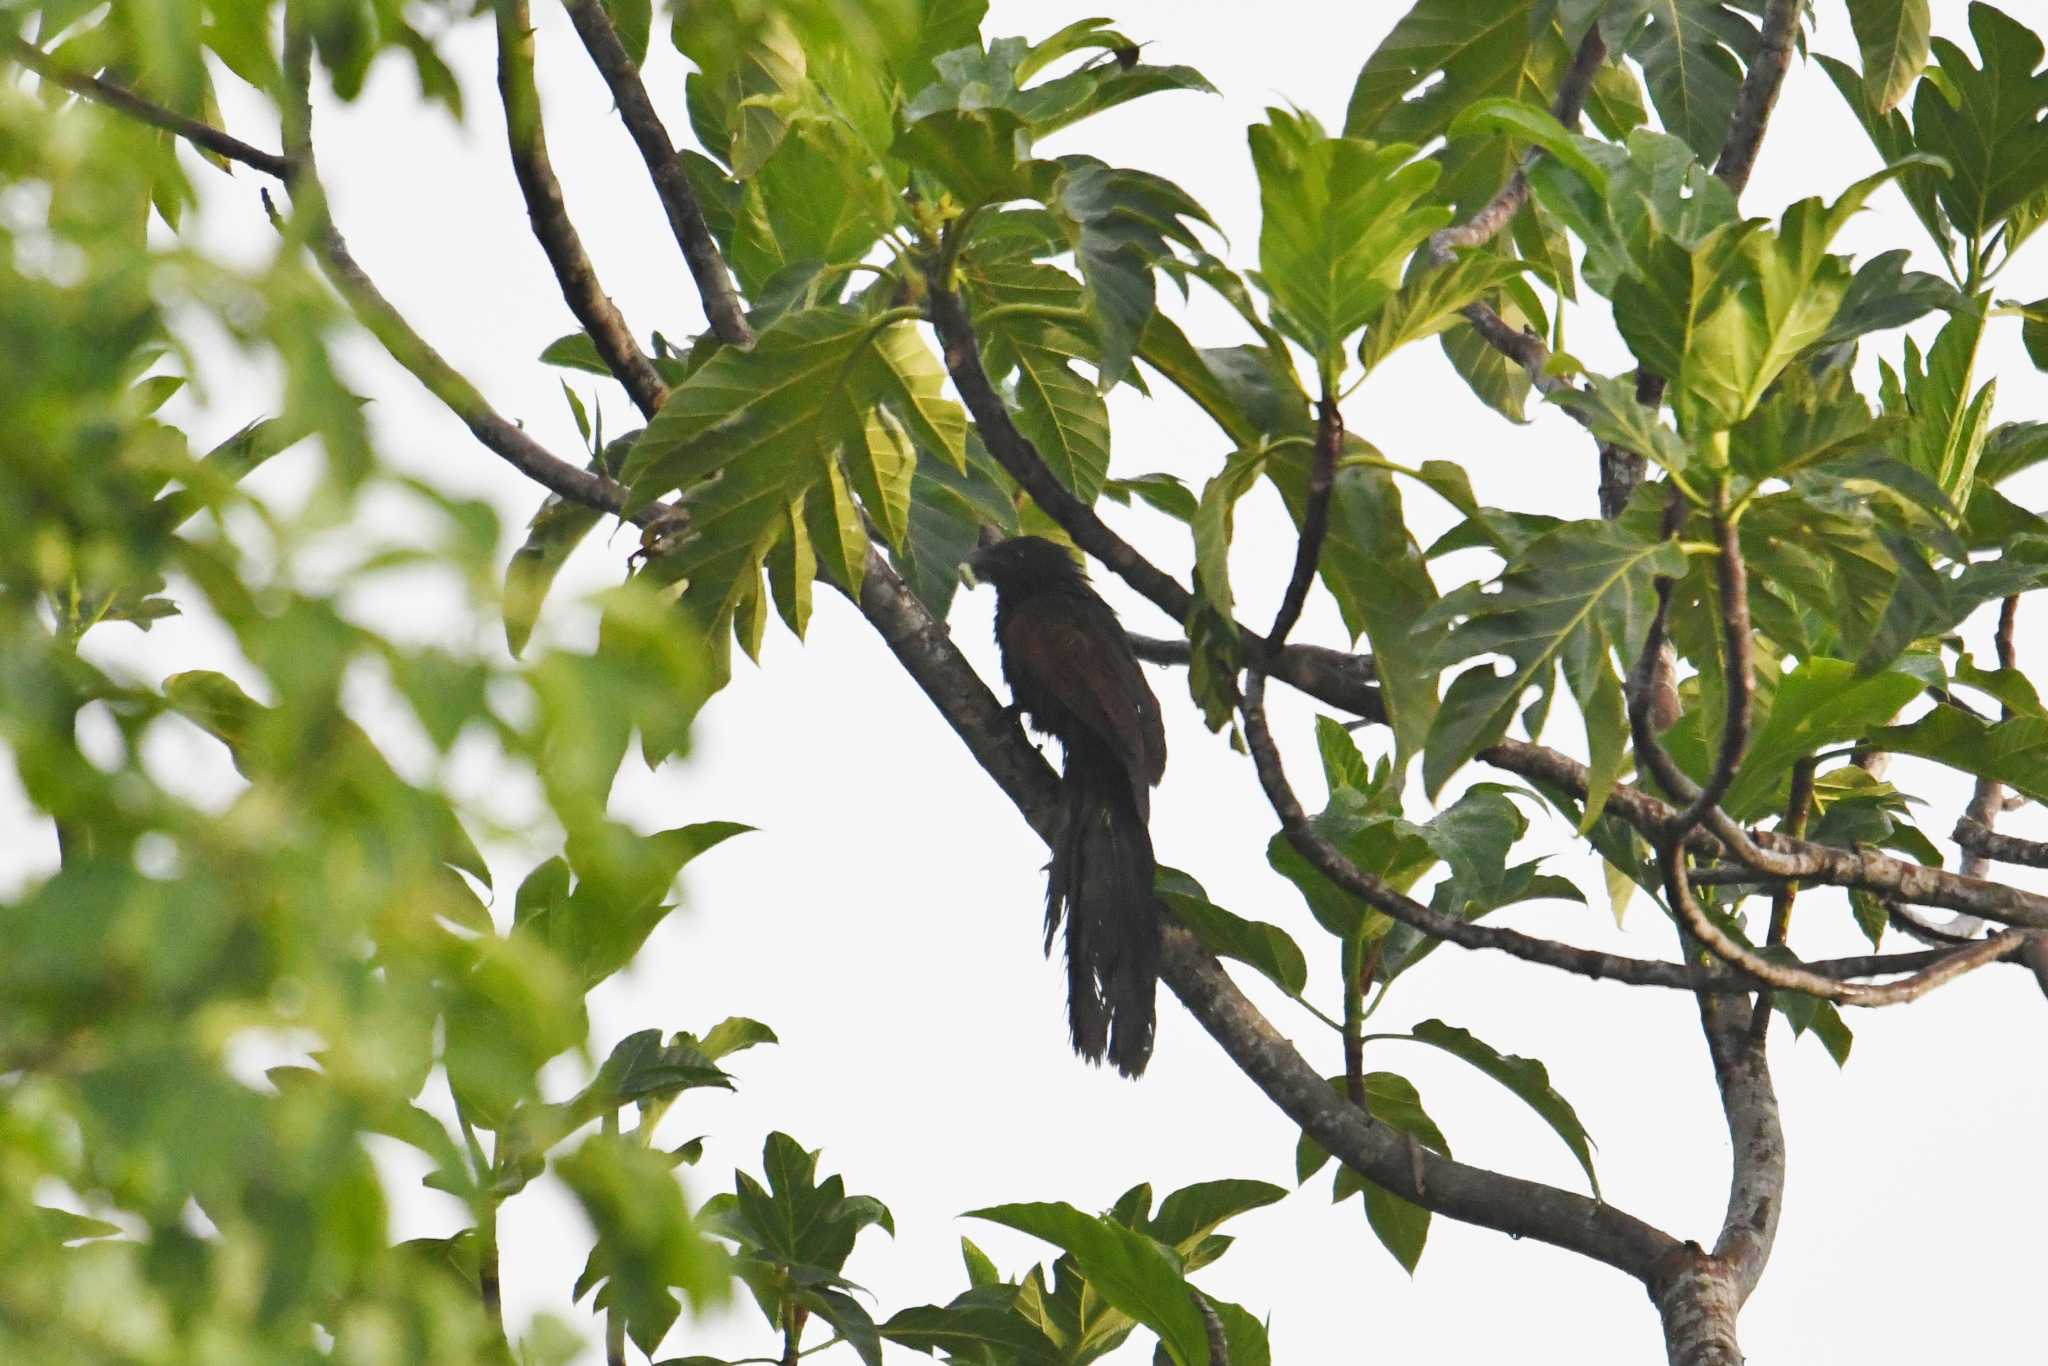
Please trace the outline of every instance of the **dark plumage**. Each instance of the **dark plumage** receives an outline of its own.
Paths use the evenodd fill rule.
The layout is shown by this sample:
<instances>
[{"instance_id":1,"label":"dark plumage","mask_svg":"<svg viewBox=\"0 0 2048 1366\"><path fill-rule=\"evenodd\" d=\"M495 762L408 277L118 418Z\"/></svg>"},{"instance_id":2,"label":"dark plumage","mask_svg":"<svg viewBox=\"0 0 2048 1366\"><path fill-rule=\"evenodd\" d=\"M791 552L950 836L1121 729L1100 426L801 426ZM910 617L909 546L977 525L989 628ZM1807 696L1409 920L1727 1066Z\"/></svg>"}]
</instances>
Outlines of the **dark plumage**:
<instances>
[{"instance_id":1,"label":"dark plumage","mask_svg":"<svg viewBox=\"0 0 2048 1366\"><path fill-rule=\"evenodd\" d=\"M1074 1049L1091 1062L1108 1059L1127 1077L1142 1074L1152 1049L1161 915L1153 890L1154 858L1148 830L1150 789L1160 781L1167 756L1159 708L1114 612L1092 590L1067 550L1052 541L1027 535L984 547L967 561L977 578L997 588L996 637L1015 706L1034 728L1062 742L1065 818L1052 850L1047 893L1046 948L1064 917L1069 985L1069 1022Z\"/></svg>"}]
</instances>

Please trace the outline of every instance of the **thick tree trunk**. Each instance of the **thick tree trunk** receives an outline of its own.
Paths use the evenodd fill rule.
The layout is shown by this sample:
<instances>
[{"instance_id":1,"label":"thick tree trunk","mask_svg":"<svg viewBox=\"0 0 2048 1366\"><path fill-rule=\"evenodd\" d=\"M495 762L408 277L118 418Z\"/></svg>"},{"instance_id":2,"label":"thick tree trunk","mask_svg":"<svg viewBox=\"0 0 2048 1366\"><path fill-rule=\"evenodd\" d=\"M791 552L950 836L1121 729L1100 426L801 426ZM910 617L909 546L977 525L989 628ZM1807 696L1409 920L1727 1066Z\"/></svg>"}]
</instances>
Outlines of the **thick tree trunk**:
<instances>
[{"instance_id":1,"label":"thick tree trunk","mask_svg":"<svg viewBox=\"0 0 2048 1366\"><path fill-rule=\"evenodd\" d=\"M1738 1343L1737 1322L1743 1296L1734 1268L1689 1244L1681 1267L1661 1281L1654 1294L1663 1325L1670 1366L1742 1366L1744 1358Z\"/></svg>"}]
</instances>

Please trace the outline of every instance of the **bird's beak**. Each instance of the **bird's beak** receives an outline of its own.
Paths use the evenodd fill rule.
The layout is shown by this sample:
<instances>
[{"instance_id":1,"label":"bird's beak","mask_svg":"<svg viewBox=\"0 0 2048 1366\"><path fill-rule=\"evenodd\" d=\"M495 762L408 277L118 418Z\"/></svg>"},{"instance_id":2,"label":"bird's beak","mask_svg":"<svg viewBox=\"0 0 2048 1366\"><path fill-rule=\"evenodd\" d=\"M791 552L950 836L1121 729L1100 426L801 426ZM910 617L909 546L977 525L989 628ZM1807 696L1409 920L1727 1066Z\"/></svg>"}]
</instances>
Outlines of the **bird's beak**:
<instances>
[{"instance_id":1,"label":"bird's beak","mask_svg":"<svg viewBox=\"0 0 2048 1366\"><path fill-rule=\"evenodd\" d=\"M990 546L986 544L980 546L963 560L958 567L961 581L971 588L978 587L982 582L981 570L982 558Z\"/></svg>"}]
</instances>

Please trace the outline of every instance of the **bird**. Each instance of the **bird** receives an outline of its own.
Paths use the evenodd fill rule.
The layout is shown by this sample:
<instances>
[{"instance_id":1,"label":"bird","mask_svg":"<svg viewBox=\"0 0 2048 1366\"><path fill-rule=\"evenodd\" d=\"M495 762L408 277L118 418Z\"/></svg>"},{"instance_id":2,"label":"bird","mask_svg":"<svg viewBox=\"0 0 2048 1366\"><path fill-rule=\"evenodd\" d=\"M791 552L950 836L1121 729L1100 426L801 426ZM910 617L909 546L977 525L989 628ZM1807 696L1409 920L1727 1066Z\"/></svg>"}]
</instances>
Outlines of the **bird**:
<instances>
[{"instance_id":1,"label":"bird","mask_svg":"<svg viewBox=\"0 0 2048 1366\"><path fill-rule=\"evenodd\" d=\"M1113 609L1092 588L1067 548L1042 536L1016 536L984 546L965 562L972 579L996 588L995 635L1015 714L1063 746L1062 820L1052 844L1046 897L1045 952L1064 921L1070 1035L1075 1052L1094 1064L1106 1060L1127 1078L1143 1074L1153 1048L1162 913L1154 891L1155 858L1149 832L1150 795L1163 776L1167 753L1160 709Z\"/></svg>"}]
</instances>

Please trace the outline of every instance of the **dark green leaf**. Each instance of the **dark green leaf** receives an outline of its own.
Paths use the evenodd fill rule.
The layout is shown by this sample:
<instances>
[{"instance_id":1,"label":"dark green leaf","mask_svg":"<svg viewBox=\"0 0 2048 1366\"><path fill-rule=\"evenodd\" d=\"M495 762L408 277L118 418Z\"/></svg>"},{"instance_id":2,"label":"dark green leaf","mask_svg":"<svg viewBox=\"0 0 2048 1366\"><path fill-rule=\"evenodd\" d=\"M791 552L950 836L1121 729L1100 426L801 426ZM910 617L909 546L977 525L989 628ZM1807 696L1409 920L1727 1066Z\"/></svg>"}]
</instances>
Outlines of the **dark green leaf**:
<instances>
[{"instance_id":1,"label":"dark green leaf","mask_svg":"<svg viewBox=\"0 0 2048 1366\"><path fill-rule=\"evenodd\" d=\"M1214 953L1246 963L1261 972L1290 995L1299 996L1306 986L1307 965L1304 955L1288 934L1276 926L1239 917L1209 902L1193 879L1171 868L1158 869L1158 891L1166 906Z\"/></svg>"},{"instance_id":2,"label":"dark green leaf","mask_svg":"<svg viewBox=\"0 0 2048 1366\"><path fill-rule=\"evenodd\" d=\"M1463 1029L1432 1019L1416 1025L1411 1037L1457 1056L1502 1084L1538 1114L1568 1146L1586 1174L1596 1199L1600 1193L1591 1157L1591 1142L1571 1105L1551 1086L1545 1066L1535 1059L1500 1053Z\"/></svg>"}]
</instances>

